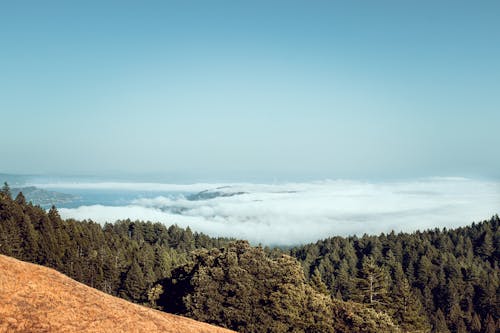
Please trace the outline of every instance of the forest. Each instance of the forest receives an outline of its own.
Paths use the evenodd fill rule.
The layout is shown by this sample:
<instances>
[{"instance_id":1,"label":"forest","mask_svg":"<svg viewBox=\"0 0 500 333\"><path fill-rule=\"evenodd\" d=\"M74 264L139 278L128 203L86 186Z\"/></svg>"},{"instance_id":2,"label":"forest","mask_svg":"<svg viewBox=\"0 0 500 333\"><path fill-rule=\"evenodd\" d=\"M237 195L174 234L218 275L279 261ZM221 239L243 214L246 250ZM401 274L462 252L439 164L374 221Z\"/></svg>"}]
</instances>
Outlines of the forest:
<instances>
[{"instance_id":1,"label":"forest","mask_svg":"<svg viewBox=\"0 0 500 333\"><path fill-rule=\"evenodd\" d=\"M0 191L0 253L26 261L53 268L82 283L133 302L243 332L457 332L494 333L500 329L500 219L496 215L489 220L450 230L440 229L415 232L328 238L314 243L287 249L252 246L247 241L212 237L173 225L168 227L159 223L126 220L102 225L91 221L63 220L54 206L48 211L27 201L21 192L14 199L6 183Z\"/></svg>"}]
</instances>

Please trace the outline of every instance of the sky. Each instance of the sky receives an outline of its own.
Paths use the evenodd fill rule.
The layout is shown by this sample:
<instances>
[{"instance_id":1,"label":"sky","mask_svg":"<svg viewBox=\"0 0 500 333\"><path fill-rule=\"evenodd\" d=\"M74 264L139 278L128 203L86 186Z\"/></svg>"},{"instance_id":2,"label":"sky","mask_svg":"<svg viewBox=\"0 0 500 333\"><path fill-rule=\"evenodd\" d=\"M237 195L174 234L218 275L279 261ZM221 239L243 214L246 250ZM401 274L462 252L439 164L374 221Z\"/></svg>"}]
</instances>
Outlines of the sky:
<instances>
[{"instance_id":1,"label":"sky","mask_svg":"<svg viewBox=\"0 0 500 333\"><path fill-rule=\"evenodd\" d=\"M374 179L452 176L500 178L500 134L500 60L500 2L494 1L169 1L1 1L0 10L0 172L34 174L132 176L175 182L218 181L295 181L325 179Z\"/></svg>"}]
</instances>

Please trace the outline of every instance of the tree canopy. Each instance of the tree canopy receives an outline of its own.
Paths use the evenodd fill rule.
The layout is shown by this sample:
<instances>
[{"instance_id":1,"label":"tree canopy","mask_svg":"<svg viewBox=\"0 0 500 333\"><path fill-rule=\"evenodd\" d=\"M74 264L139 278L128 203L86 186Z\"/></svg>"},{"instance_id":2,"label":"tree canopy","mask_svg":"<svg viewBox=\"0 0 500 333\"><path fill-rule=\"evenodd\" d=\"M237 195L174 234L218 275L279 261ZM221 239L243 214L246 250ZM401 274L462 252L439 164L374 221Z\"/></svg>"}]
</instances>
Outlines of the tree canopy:
<instances>
[{"instance_id":1,"label":"tree canopy","mask_svg":"<svg viewBox=\"0 0 500 333\"><path fill-rule=\"evenodd\" d=\"M168 227L159 223L126 220L101 225L91 221L62 220L55 206L47 211L26 201L21 192L13 199L7 183L0 192L0 253L53 268L85 284L131 301L245 332L471 332L482 333L498 331L500 311L500 219L496 215L489 220L452 230L438 229L419 232L357 237L334 237L288 250L253 247L247 242L212 237L173 225Z\"/></svg>"}]
</instances>

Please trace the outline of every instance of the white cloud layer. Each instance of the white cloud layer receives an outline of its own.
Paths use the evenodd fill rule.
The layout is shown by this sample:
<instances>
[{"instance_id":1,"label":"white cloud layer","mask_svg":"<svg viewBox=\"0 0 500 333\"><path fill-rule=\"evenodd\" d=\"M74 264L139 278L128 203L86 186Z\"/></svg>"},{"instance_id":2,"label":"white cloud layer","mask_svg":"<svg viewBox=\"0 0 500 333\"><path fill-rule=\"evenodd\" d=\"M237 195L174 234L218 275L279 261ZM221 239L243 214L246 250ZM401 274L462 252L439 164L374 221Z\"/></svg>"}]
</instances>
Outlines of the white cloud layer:
<instances>
[{"instance_id":1,"label":"white cloud layer","mask_svg":"<svg viewBox=\"0 0 500 333\"><path fill-rule=\"evenodd\" d=\"M86 184L74 184L72 188L101 189L136 189L153 191L157 189L188 192L208 189L219 196L202 200L188 200L188 196L144 198L135 200L128 205L116 207L97 205L80 207L73 209L60 209L60 213L64 218L91 219L98 222L109 222L127 218L162 222L168 225L175 224L215 236L226 236L247 239L254 243L274 245L289 245L309 242L335 235L368 234L394 231L410 231L439 227L456 227L489 218L500 211L500 183L457 178L433 178L416 181L376 183L349 181L328 181L271 185L267 184L199 184L189 185L112 183ZM66 188L61 184L60 189Z\"/></svg>"}]
</instances>

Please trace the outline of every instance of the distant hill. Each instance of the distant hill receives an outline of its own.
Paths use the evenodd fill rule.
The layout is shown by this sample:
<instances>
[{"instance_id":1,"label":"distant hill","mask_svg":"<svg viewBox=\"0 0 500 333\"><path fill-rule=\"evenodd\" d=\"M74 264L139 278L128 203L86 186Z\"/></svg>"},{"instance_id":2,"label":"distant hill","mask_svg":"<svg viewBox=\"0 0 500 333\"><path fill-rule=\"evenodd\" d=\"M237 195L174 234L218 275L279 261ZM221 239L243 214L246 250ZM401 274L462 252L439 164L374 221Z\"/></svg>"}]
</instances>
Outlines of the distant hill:
<instances>
[{"instance_id":1,"label":"distant hill","mask_svg":"<svg viewBox=\"0 0 500 333\"><path fill-rule=\"evenodd\" d=\"M190 195L187 196L187 199L191 201L208 200L220 197L229 197L241 195L246 194L246 192L240 191L233 192L229 191L225 192L223 191L231 188L228 186L224 186L226 187L222 187L215 189L217 190L206 190Z\"/></svg>"},{"instance_id":2,"label":"distant hill","mask_svg":"<svg viewBox=\"0 0 500 333\"><path fill-rule=\"evenodd\" d=\"M27 186L29 187L12 188L11 191L14 198L20 192L22 192L28 202L32 202L33 204L42 206L43 207L49 207L53 205L58 205L74 201L80 198L74 195L54 191L50 191L38 188L34 186Z\"/></svg>"},{"instance_id":3,"label":"distant hill","mask_svg":"<svg viewBox=\"0 0 500 333\"><path fill-rule=\"evenodd\" d=\"M64 275L52 269L20 261L0 254L0 332L136 332L192 332L215 333L234 332L229 330L198 322L194 320L173 315L137 305L109 295L75 281Z\"/></svg>"}]
</instances>

